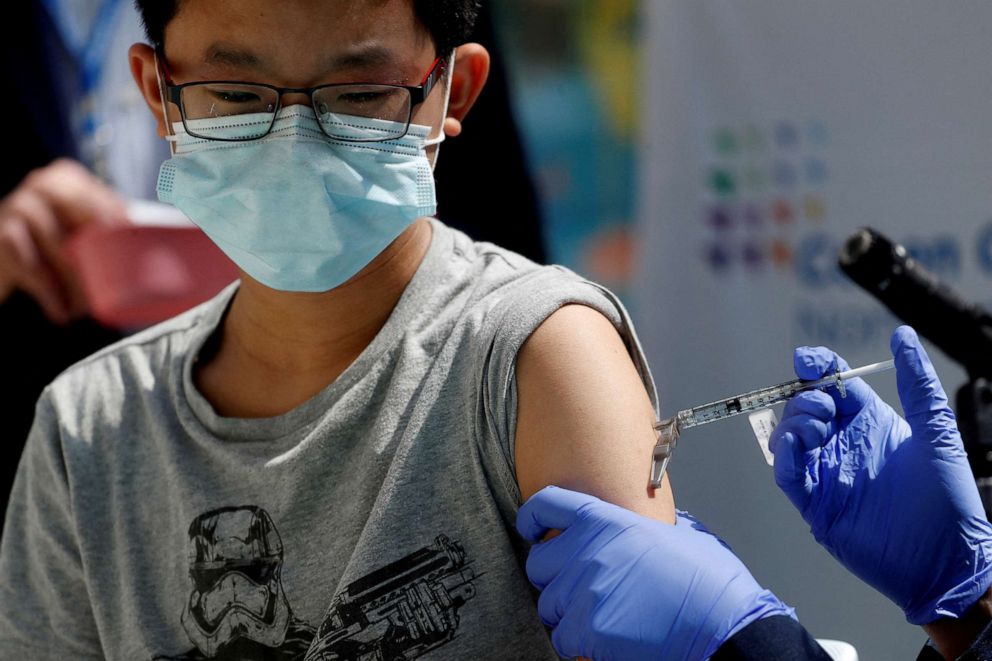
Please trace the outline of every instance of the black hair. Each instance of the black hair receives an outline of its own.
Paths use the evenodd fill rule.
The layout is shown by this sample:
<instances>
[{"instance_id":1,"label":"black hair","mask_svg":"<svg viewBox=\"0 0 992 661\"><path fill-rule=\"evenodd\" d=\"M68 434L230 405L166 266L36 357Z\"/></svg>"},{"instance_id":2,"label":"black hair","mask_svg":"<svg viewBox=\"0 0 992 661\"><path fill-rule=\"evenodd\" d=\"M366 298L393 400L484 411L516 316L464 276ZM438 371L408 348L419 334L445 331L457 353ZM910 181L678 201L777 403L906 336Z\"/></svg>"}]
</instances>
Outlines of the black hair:
<instances>
[{"instance_id":1,"label":"black hair","mask_svg":"<svg viewBox=\"0 0 992 661\"><path fill-rule=\"evenodd\" d=\"M431 35L435 44L436 55L445 55L468 40L473 30L479 11L481 0L412 0L415 14ZM142 18L146 33L152 45L158 48L163 46L165 29L167 25L175 16L182 0L135 0L135 5Z\"/></svg>"}]
</instances>

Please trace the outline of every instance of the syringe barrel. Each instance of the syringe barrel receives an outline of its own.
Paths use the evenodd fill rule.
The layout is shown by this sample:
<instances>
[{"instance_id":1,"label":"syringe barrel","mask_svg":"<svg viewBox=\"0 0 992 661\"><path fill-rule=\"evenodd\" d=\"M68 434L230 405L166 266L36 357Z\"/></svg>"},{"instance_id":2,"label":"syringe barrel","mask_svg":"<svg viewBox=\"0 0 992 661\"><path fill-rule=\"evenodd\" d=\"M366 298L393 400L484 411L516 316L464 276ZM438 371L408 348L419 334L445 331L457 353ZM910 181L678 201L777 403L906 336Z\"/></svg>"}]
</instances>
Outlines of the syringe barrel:
<instances>
[{"instance_id":1,"label":"syringe barrel","mask_svg":"<svg viewBox=\"0 0 992 661\"><path fill-rule=\"evenodd\" d=\"M704 424L739 414L761 409L785 401L801 389L804 382L799 379L768 388L753 391L700 406L679 413L680 429Z\"/></svg>"},{"instance_id":2,"label":"syringe barrel","mask_svg":"<svg viewBox=\"0 0 992 661\"><path fill-rule=\"evenodd\" d=\"M769 407L787 400L803 388L804 381L797 379L779 385L746 393L738 397L743 411L751 411Z\"/></svg>"},{"instance_id":3,"label":"syringe barrel","mask_svg":"<svg viewBox=\"0 0 992 661\"><path fill-rule=\"evenodd\" d=\"M894 367L894 361L888 360L828 375L816 380L805 380L797 379L776 385L680 411L670 420L674 422L674 428L670 435L676 438L681 430L769 407L786 401L798 393L806 390L833 387L842 387L842 380L865 376Z\"/></svg>"}]
</instances>

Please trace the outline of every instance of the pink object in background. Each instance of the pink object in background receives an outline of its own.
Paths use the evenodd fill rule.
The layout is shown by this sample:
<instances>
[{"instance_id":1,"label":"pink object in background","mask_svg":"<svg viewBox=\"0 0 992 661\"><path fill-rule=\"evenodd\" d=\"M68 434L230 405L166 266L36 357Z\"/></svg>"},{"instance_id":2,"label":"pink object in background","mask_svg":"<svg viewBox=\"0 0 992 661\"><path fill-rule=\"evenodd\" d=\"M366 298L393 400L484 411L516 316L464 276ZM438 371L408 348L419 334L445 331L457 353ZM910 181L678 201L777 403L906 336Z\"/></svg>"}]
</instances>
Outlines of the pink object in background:
<instances>
[{"instance_id":1,"label":"pink object in background","mask_svg":"<svg viewBox=\"0 0 992 661\"><path fill-rule=\"evenodd\" d=\"M146 327L167 319L209 299L238 277L236 267L201 230L187 221L148 225L133 217L136 224L122 227L103 227L87 229L72 238L67 247L67 254L77 271L93 317L105 325L126 329Z\"/></svg>"}]
</instances>

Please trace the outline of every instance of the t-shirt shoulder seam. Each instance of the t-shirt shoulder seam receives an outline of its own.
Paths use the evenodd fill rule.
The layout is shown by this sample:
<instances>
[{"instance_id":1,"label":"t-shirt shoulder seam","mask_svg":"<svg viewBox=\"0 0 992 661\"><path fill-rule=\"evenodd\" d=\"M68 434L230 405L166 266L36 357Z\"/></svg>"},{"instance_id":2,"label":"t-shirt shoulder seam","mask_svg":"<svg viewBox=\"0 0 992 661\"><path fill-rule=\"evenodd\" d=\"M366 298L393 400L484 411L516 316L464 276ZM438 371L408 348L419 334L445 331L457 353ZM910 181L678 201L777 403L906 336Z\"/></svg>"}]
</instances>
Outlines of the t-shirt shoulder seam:
<instances>
[{"instance_id":1,"label":"t-shirt shoulder seam","mask_svg":"<svg viewBox=\"0 0 992 661\"><path fill-rule=\"evenodd\" d=\"M479 247L484 244L476 243L477 251L478 256L482 257L487 256L494 256L500 258L507 266L516 271L520 271L523 265L514 262L513 260L509 259L505 251L495 246L479 248ZM540 268L545 265L536 265Z\"/></svg>"},{"instance_id":2,"label":"t-shirt shoulder seam","mask_svg":"<svg viewBox=\"0 0 992 661\"><path fill-rule=\"evenodd\" d=\"M84 368L130 348L142 347L163 341L178 333L187 332L203 320L199 316L175 328L162 329L154 334L145 337L133 336L122 339L78 361L61 372L59 377L71 374Z\"/></svg>"}]
</instances>

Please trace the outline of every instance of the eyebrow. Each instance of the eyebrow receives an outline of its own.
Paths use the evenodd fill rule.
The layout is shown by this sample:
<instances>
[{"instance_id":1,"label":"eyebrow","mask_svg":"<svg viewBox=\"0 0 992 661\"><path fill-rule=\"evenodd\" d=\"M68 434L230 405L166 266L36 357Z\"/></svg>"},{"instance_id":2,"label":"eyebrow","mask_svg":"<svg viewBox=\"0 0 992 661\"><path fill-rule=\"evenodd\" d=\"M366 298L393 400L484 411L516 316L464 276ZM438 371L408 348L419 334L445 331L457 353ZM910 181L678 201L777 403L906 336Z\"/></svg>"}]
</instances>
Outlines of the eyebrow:
<instances>
[{"instance_id":1,"label":"eyebrow","mask_svg":"<svg viewBox=\"0 0 992 661\"><path fill-rule=\"evenodd\" d=\"M259 69L264 68L262 61L256 54L222 42L218 42L213 44L205 51L204 62L208 64L220 64L244 68Z\"/></svg>"},{"instance_id":2,"label":"eyebrow","mask_svg":"<svg viewBox=\"0 0 992 661\"><path fill-rule=\"evenodd\" d=\"M364 68L376 66L393 65L397 63L398 59L392 50L382 44L372 43L373 44L358 45L348 52L331 58L327 61L331 70L342 70Z\"/></svg>"},{"instance_id":3,"label":"eyebrow","mask_svg":"<svg viewBox=\"0 0 992 661\"><path fill-rule=\"evenodd\" d=\"M353 70L387 66L396 66L399 60L394 52L385 45L373 44L358 45L347 52L329 58L326 62L329 71ZM261 71L267 70L268 66L262 57L251 51L225 42L215 42L204 53L204 63L214 65L224 65Z\"/></svg>"}]
</instances>

